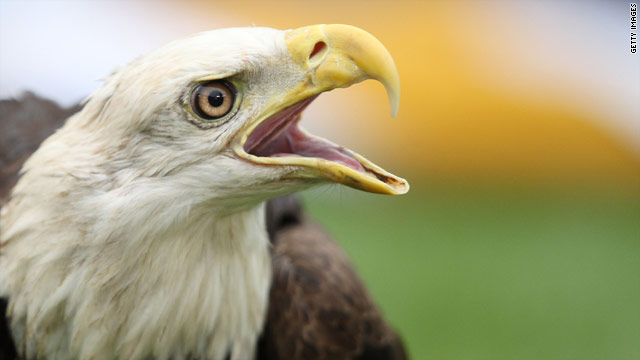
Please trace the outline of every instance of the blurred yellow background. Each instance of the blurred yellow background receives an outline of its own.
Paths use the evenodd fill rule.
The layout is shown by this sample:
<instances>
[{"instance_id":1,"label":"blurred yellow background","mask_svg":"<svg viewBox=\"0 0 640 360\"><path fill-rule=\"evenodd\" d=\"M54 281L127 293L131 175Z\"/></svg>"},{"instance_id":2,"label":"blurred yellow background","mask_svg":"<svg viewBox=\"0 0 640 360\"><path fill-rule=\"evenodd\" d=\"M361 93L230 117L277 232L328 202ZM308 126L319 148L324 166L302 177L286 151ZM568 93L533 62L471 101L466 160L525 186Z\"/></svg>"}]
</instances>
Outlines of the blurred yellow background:
<instances>
[{"instance_id":1,"label":"blurred yellow background","mask_svg":"<svg viewBox=\"0 0 640 360\"><path fill-rule=\"evenodd\" d=\"M307 110L303 125L313 132L350 147L394 173L409 178L413 190L404 197L395 198L359 193L336 186L304 194L311 212L340 240L390 319L399 328L414 359L640 359L640 95L640 55L629 53L629 2L382 1L126 2L29 1L0 3L0 89L2 97L30 89L69 104L98 86L94 79L173 38L208 29L232 26L265 26L286 29L317 23L345 23L364 28L382 41L392 54L401 75L402 95L399 117L391 120L383 87L370 81L320 96Z\"/></svg>"},{"instance_id":2,"label":"blurred yellow background","mask_svg":"<svg viewBox=\"0 0 640 360\"><path fill-rule=\"evenodd\" d=\"M380 85L373 83L339 94L343 98L339 108L326 101L320 117L348 144L358 141L363 153L369 154L401 172L438 176L584 182L605 181L639 186L640 179L640 125L632 127L636 134L627 138L611 128L631 121L640 122L640 61L623 46L611 49L618 54L600 54L599 39L590 39L588 30L573 39L562 39L562 32L576 33L571 21L595 29L609 25L599 12L606 12L612 4L588 5L587 15L599 21L592 23L588 17L579 18L585 10L578 6L548 3L544 6L523 3L516 5L502 2L361 2L251 2L226 6L222 10L249 23L285 28L293 28L312 23L348 23L364 28L379 38L392 53L401 74L403 94L400 115L396 120L390 120ZM627 67L619 88L598 85L612 80L620 65ZM580 48L589 48L598 59L577 75L573 67L584 68L583 62L588 62ZM203 12L220 10L221 5L217 3L202 7ZM540 23L523 18L538 15ZM627 107L607 112L607 107ZM627 18L621 16L618 22L623 24Z\"/></svg>"}]
</instances>

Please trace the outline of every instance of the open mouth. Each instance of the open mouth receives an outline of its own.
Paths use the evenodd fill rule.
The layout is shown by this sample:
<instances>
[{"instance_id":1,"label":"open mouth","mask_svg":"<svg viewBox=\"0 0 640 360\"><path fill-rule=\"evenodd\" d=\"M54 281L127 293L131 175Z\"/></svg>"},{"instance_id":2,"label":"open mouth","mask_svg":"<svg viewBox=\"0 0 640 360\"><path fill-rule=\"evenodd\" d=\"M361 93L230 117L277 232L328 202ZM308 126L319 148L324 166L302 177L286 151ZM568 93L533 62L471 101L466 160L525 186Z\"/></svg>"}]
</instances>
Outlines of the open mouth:
<instances>
[{"instance_id":1,"label":"open mouth","mask_svg":"<svg viewBox=\"0 0 640 360\"><path fill-rule=\"evenodd\" d=\"M302 111L318 96L316 95L287 108L262 122L249 136L244 146L245 151L253 155L261 157L272 157L295 156L324 159L338 163L360 172L366 172L361 163L348 153L346 149L321 138L311 136L299 127Z\"/></svg>"},{"instance_id":2,"label":"open mouth","mask_svg":"<svg viewBox=\"0 0 640 360\"><path fill-rule=\"evenodd\" d=\"M328 178L333 181L366 191L391 194L400 194L408 191L408 185L405 180L387 172L353 151L319 137L309 134L299 126L302 112L319 95L314 95L288 107L262 121L248 134L240 152L235 152L253 162L264 164L283 165L297 165L320 170L320 175Z\"/></svg>"}]
</instances>

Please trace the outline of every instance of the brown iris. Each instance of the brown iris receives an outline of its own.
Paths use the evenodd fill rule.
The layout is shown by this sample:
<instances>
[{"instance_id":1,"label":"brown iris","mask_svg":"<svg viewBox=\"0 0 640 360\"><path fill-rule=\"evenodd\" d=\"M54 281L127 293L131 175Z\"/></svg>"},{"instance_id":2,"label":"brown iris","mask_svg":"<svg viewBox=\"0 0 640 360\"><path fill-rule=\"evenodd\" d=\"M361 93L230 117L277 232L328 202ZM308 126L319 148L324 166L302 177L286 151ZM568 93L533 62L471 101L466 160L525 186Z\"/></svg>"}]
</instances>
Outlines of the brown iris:
<instances>
[{"instance_id":1,"label":"brown iris","mask_svg":"<svg viewBox=\"0 0 640 360\"><path fill-rule=\"evenodd\" d=\"M191 106L195 113L203 119L208 120L214 120L222 117L229 113L233 106L235 94L231 86L227 82L217 80L200 84L193 91L191 99Z\"/></svg>"}]
</instances>

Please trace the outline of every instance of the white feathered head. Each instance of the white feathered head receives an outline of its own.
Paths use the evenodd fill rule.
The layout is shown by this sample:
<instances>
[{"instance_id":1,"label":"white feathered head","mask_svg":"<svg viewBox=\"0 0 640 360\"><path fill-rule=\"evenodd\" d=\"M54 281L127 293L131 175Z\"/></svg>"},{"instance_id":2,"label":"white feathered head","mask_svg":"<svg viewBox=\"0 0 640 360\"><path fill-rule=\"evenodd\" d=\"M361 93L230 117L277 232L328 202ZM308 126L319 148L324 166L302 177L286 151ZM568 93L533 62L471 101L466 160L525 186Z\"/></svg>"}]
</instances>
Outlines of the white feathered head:
<instances>
[{"instance_id":1,"label":"white feathered head","mask_svg":"<svg viewBox=\"0 0 640 360\"><path fill-rule=\"evenodd\" d=\"M88 102L84 110L70 121L62 132L82 129L80 142L101 144L92 151L101 151L109 159L105 163L121 182L149 182L182 190L183 196L216 201L221 207L240 206L299 189L320 181L334 181L367 191L396 194L409 190L406 181L386 172L354 152L307 133L298 126L301 112L319 93L372 78L382 81L388 92L394 116L397 111L399 96L399 78L391 56L374 37L360 29L343 25L318 25L287 31L262 28L226 29L202 33L170 43L112 74Z\"/></svg>"}]
</instances>

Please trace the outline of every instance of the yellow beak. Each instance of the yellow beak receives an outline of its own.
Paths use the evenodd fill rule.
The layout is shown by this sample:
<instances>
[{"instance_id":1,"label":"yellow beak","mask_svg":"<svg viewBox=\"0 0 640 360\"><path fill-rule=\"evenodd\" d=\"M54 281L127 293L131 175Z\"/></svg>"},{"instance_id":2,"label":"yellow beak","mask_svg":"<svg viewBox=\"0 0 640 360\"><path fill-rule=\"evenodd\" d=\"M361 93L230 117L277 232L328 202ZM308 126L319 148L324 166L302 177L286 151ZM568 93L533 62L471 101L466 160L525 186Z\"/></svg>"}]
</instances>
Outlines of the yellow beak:
<instances>
[{"instance_id":1,"label":"yellow beak","mask_svg":"<svg viewBox=\"0 0 640 360\"><path fill-rule=\"evenodd\" d=\"M300 85L301 93L308 96L336 88L347 87L367 79L374 79L379 81L385 86L391 107L391 116L395 117L398 111L400 98L400 82L398 73L393 60L386 48L372 35L361 29L346 25L313 25L289 31L286 36L287 46L294 60L307 74L307 82Z\"/></svg>"},{"instance_id":2,"label":"yellow beak","mask_svg":"<svg viewBox=\"0 0 640 360\"><path fill-rule=\"evenodd\" d=\"M410 189L407 181L388 172L353 151L339 147L347 154L358 161L364 170L359 171L339 163L321 158L295 156L265 157L249 154L242 148L248 136L260 123L274 114L313 96L325 91L349 86L367 79L374 79L379 81L385 86L391 106L391 115L395 117L398 111L400 94L400 85L398 73L392 58L388 51L374 36L358 28L346 25L314 25L288 31L285 36L286 44L291 57L303 75L303 80L291 90L271 102L261 117L251 124L234 148L237 154L253 162L263 164L303 166L308 172L300 175L323 178L365 191L386 194L404 194ZM318 140L327 141L306 133L304 134Z\"/></svg>"}]
</instances>

